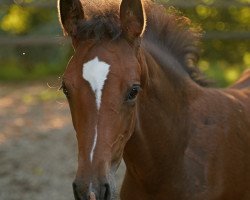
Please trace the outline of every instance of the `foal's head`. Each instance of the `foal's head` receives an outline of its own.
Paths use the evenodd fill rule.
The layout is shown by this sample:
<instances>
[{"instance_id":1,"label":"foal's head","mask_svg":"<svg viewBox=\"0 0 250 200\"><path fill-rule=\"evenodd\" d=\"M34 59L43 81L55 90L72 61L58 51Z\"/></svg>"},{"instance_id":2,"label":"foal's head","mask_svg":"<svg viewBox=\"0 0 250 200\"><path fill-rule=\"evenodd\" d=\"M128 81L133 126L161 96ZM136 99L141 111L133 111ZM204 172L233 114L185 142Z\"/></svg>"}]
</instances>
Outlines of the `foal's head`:
<instances>
[{"instance_id":1,"label":"foal's head","mask_svg":"<svg viewBox=\"0 0 250 200\"><path fill-rule=\"evenodd\" d=\"M64 32L71 37L75 52L67 67L63 77L63 90L68 99L71 111L73 122L77 135L79 153L78 162L78 168L76 178L73 184L75 199L90 199L94 193L96 199L104 200L113 199L114 197L113 175L121 161L124 147L133 132L135 126L136 112L136 103L142 84L142 70L139 59L140 45L140 37L143 32L145 24L143 7L140 0L123 0L120 6L120 14L103 11L100 15L96 14L92 16L86 15L83 7L79 0L59 0L59 16Z\"/></svg>"}]
</instances>

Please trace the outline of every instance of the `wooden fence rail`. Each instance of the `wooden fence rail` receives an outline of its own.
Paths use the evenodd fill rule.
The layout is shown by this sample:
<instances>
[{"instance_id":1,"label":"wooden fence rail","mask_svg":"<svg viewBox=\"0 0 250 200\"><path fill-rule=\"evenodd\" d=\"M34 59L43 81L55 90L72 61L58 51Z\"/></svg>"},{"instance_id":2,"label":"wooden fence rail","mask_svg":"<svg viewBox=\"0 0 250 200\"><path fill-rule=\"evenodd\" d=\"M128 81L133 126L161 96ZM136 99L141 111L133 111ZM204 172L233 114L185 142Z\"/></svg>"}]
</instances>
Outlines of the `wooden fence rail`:
<instances>
[{"instance_id":1,"label":"wooden fence rail","mask_svg":"<svg viewBox=\"0 0 250 200\"><path fill-rule=\"evenodd\" d=\"M0 46L18 46L16 45L24 46L28 46L47 45L45 46L52 45L65 45L70 43L70 40L67 38L56 36L39 36L41 37L33 36L28 36L24 37L0 37Z\"/></svg>"},{"instance_id":2,"label":"wooden fence rail","mask_svg":"<svg viewBox=\"0 0 250 200\"><path fill-rule=\"evenodd\" d=\"M41 37L33 36L27 36L23 37L0 37L0 46L14 46L19 45L28 46L47 45L45 46L53 45L51 46L62 45L66 45L70 43L70 39L62 36L39 36ZM224 40L250 40L250 32L209 32L204 34L203 39L204 40L211 40L215 39Z\"/></svg>"}]
</instances>

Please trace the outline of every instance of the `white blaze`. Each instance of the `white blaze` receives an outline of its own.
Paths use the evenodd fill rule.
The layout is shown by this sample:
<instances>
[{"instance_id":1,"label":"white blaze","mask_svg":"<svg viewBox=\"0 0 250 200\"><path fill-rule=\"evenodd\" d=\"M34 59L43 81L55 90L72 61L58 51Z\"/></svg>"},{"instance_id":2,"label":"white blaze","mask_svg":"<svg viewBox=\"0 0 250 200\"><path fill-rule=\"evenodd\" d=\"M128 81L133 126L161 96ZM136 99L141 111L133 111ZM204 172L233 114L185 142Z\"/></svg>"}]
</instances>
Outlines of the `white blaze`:
<instances>
[{"instance_id":1,"label":"white blaze","mask_svg":"<svg viewBox=\"0 0 250 200\"><path fill-rule=\"evenodd\" d=\"M84 79L89 82L90 85L92 89L95 94L96 100L97 109L99 113L99 110L101 105L102 91L109 72L110 65L106 63L99 60L98 57L97 57L83 65L83 69L82 74ZM90 160L92 163L93 159L94 151L96 147L98 133L97 130L97 124L95 128L95 133L93 145L90 154Z\"/></svg>"},{"instance_id":2,"label":"white blaze","mask_svg":"<svg viewBox=\"0 0 250 200\"><path fill-rule=\"evenodd\" d=\"M94 151L96 146L97 138L97 125L95 128L95 133L94 140L90 155L90 160L92 163L93 159Z\"/></svg>"},{"instance_id":3,"label":"white blaze","mask_svg":"<svg viewBox=\"0 0 250 200\"><path fill-rule=\"evenodd\" d=\"M109 65L106 63L99 60L97 56L96 58L88 62L83 65L83 78L87 81L88 81L92 89L95 94L96 98L97 109L99 110L100 109L102 93L102 90L104 86L105 81L107 78L109 71L110 65Z\"/></svg>"}]
</instances>

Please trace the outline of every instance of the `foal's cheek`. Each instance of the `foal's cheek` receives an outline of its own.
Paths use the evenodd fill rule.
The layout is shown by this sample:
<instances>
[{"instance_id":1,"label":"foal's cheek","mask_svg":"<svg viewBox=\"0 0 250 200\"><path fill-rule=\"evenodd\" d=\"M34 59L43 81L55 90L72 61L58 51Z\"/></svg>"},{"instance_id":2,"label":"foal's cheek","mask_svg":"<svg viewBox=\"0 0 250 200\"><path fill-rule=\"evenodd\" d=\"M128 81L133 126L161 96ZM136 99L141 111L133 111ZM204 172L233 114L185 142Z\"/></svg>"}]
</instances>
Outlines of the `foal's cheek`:
<instances>
[{"instance_id":1,"label":"foal's cheek","mask_svg":"<svg viewBox=\"0 0 250 200\"><path fill-rule=\"evenodd\" d=\"M125 126L126 126L125 129L124 134L125 138L124 139L126 143L129 140L133 133L135 129L136 121L136 105L133 107L131 107L127 116L128 119L126 119L127 122Z\"/></svg>"}]
</instances>

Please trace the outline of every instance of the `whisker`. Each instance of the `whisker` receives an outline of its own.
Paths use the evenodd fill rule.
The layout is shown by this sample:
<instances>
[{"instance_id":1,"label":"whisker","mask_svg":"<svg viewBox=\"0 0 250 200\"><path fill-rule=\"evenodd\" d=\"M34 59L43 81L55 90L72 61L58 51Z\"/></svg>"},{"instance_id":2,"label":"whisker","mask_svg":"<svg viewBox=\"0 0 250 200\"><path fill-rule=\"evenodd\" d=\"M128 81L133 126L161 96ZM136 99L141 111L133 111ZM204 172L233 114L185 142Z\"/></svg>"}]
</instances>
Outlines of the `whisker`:
<instances>
[{"instance_id":1,"label":"whisker","mask_svg":"<svg viewBox=\"0 0 250 200\"><path fill-rule=\"evenodd\" d=\"M47 86L51 89L56 89L58 87L56 86L51 86L50 83L47 82Z\"/></svg>"}]
</instances>

